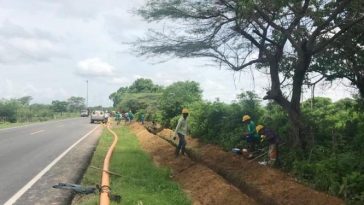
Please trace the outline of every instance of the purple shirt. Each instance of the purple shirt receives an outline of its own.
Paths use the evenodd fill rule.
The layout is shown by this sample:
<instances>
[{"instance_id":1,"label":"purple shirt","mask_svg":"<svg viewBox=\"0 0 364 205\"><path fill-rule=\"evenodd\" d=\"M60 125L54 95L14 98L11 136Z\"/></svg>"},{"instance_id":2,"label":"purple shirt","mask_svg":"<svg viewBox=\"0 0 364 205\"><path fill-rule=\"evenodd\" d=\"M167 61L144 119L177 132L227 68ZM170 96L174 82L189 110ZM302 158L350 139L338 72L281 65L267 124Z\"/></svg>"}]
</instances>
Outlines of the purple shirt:
<instances>
[{"instance_id":1,"label":"purple shirt","mask_svg":"<svg viewBox=\"0 0 364 205\"><path fill-rule=\"evenodd\" d=\"M279 137L272 129L268 128L264 128L264 135L266 136L266 140L270 143L268 144L277 144L279 139Z\"/></svg>"}]
</instances>

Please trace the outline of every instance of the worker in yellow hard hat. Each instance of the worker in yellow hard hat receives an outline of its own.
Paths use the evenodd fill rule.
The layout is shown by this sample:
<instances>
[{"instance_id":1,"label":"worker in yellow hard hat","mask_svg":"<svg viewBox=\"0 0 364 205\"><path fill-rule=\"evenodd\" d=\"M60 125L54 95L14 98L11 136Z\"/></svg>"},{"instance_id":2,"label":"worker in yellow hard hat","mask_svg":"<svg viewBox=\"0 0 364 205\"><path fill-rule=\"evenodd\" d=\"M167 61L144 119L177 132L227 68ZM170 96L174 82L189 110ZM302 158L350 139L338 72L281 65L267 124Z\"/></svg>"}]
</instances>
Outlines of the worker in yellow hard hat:
<instances>
[{"instance_id":1,"label":"worker in yellow hard hat","mask_svg":"<svg viewBox=\"0 0 364 205\"><path fill-rule=\"evenodd\" d=\"M268 158L268 164L272 166L275 165L276 161L278 157L278 147L279 137L273 130L262 125L257 125L256 127L256 131L263 141L265 140L266 141L269 143ZM259 163L262 164L266 164L264 163Z\"/></svg>"},{"instance_id":2,"label":"worker in yellow hard hat","mask_svg":"<svg viewBox=\"0 0 364 205\"><path fill-rule=\"evenodd\" d=\"M250 116L248 115L244 115L242 118L244 125L247 125L247 131L243 133L243 136L247 141L249 145L248 148L248 156L247 156L249 159L254 157L253 153L255 150L256 143L259 142L259 137L256 132L256 127L254 122L252 121Z\"/></svg>"},{"instance_id":3,"label":"worker in yellow hard hat","mask_svg":"<svg viewBox=\"0 0 364 205\"><path fill-rule=\"evenodd\" d=\"M178 158L180 151L182 155L185 155L185 150L186 142L185 138L187 135L189 131L188 120L189 111L187 108L183 108L182 111L182 115L178 121L178 123L175 130L175 137L178 136L179 140L178 146L177 146L175 154L176 154L176 158L177 156Z\"/></svg>"}]
</instances>

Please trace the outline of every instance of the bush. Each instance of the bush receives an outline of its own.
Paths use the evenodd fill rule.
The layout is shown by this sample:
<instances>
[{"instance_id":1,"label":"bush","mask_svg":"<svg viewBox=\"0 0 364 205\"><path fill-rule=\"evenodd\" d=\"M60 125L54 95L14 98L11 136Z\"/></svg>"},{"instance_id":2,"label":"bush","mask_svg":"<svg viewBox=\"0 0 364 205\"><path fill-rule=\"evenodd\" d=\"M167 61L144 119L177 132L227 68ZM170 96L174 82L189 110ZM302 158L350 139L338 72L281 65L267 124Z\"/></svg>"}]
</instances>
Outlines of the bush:
<instances>
[{"instance_id":1,"label":"bush","mask_svg":"<svg viewBox=\"0 0 364 205\"><path fill-rule=\"evenodd\" d=\"M174 83L163 90L158 105L149 106L145 109L146 115L146 120L154 120L170 128L174 129L180 116L182 108L187 107L190 111L189 122L191 135L205 142L219 145L228 151L233 147L243 147L246 143L242 138L243 130L247 128L241 122L242 115L249 114L256 124L262 124L273 129L281 138L279 149L279 165L286 171L294 173L297 177L317 188L345 198L349 204L364 204L364 185L363 181L364 165L364 160L361 159L364 154L364 104L361 99L345 99L335 102L328 98L317 97L306 101L302 103L302 114L304 118L304 122L307 127L304 131L307 144L306 150L296 150L290 147L293 139L290 135L291 125L286 112L274 102L270 102L265 106L261 106L261 101L254 92L244 92L239 95L236 102L229 104L217 101L209 102L201 100L201 92L198 83L188 81Z\"/></svg>"},{"instance_id":2,"label":"bush","mask_svg":"<svg viewBox=\"0 0 364 205\"><path fill-rule=\"evenodd\" d=\"M162 122L165 127L173 128L174 127L170 124L170 120L174 117L180 114L184 107L188 107L194 102L200 102L202 97L202 92L199 86L199 84L193 81L187 81L183 82L177 82L165 88L161 97L159 104L159 108L161 112L162 116Z\"/></svg>"},{"instance_id":3,"label":"bush","mask_svg":"<svg viewBox=\"0 0 364 205\"><path fill-rule=\"evenodd\" d=\"M339 193L342 196L348 201L349 201L349 204L362 204L364 201L364 174L359 172L354 171L343 177L342 182Z\"/></svg>"},{"instance_id":4,"label":"bush","mask_svg":"<svg viewBox=\"0 0 364 205\"><path fill-rule=\"evenodd\" d=\"M0 102L0 118L2 118L6 121L13 123L17 121L17 110L19 106L17 102L13 101L3 101L5 102Z\"/></svg>"},{"instance_id":5,"label":"bush","mask_svg":"<svg viewBox=\"0 0 364 205\"><path fill-rule=\"evenodd\" d=\"M233 147L235 147L241 143L242 143L242 135L244 127L241 120L243 113L247 113L242 104L235 103L230 105L220 102L197 102L190 105L191 115L190 113L190 118L191 134L196 137L200 138L204 141L208 143L212 143L220 145L225 149L229 150ZM251 112L255 111L249 110Z\"/></svg>"}]
</instances>

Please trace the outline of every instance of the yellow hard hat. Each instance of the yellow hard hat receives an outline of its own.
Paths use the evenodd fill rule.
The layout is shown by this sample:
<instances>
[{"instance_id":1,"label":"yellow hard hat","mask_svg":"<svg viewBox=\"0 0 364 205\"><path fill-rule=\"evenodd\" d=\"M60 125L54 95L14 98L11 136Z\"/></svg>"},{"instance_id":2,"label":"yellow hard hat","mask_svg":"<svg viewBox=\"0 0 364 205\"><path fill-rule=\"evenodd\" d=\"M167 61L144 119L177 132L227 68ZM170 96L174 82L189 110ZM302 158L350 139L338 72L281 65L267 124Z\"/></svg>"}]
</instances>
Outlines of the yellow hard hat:
<instances>
[{"instance_id":1,"label":"yellow hard hat","mask_svg":"<svg viewBox=\"0 0 364 205\"><path fill-rule=\"evenodd\" d=\"M182 114L188 114L189 112L190 111L186 108L183 108L182 110Z\"/></svg>"},{"instance_id":2,"label":"yellow hard hat","mask_svg":"<svg viewBox=\"0 0 364 205\"><path fill-rule=\"evenodd\" d=\"M261 131L264 127L263 125L257 125L256 127L256 131L258 134L260 130Z\"/></svg>"},{"instance_id":3,"label":"yellow hard hat","mask_svg":"<svg viewBox=\"0 0 364 205\"><path fill-rule=\"evenodd\" d=\"M252 118L248 115L244 115L242 119L243 123L244 122L251 119Z\"/></svg>"}]
</instances>

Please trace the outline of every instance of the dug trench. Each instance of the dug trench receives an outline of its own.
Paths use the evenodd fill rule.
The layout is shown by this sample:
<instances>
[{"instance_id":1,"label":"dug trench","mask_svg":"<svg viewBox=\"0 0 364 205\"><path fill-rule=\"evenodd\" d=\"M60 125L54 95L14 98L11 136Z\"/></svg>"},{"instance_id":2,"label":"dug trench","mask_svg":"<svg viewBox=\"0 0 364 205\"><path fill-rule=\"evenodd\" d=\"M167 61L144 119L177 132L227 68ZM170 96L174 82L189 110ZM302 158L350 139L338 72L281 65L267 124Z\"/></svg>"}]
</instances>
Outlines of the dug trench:
<instances>
[{"instance_id":1,"label":"dug trench","mask_svg":"<svg viewBox=\"0 0 364 205\"><path fill-rule=\"evenodd\" d=\"M174 152L175 148L168 142L149 132L142 126L136 123L129 125L130 130L134 132L138 139L142 148L148 153L149 153L155 163L159 166L169 167L171 171L171 178L179 183L185 192L191 199L193 205L220 205L224 204L245 205L256 205L260 204L253 199L249 197L212 170L198 162L196 162L185 156L175 157Z\"/></svg>"},{"instance_id":2,"label":"dug trench","mask_svg":"<svg viewBox=\"0 0 364 205\"><path fill-rule=\"evenodd\" d=\"M152 156L155 162L164 166L169 166L172 170L174 179L180 183L186 191L190 193L193 199L197 199L198 203L194 204L239 204L294 205L298 204L303 205L334 205L345 204L342 200L322 192L317 191L311 188L301 184L296 179L281 171L263 166L239 156L225 151L221 148L215 145L201 143L196 139L187 137L187 144L186 151L189 157L175 159L174 154L174 147L178 141L173 140L173 131L168 129L159 129L156 135L151 133L143 126L135 123L130 126L131 130L136 134L142 145ZM194 191L202 188L206 190L206 194L200 193L198 197L193 195ZM234 195L240 196L233 201ZM210 188L205 189L206 186Z\"/></svg>"}]
</instances>

